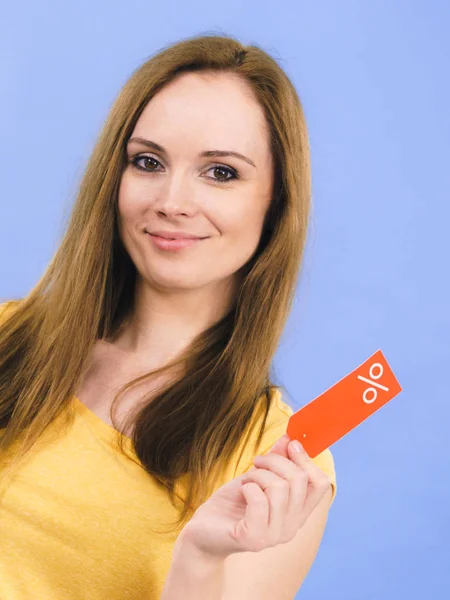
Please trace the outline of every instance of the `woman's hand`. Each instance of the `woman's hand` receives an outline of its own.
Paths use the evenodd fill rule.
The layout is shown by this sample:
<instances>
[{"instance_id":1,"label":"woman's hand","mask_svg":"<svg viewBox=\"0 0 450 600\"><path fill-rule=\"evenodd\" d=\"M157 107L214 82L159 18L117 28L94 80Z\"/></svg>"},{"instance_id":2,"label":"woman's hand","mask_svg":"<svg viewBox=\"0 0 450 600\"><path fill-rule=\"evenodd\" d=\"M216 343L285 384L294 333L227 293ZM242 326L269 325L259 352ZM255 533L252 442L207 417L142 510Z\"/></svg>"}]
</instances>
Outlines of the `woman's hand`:
<instances>
[{"instance_id":1,"label":"woman's hand","mask_svg":"<svg viewBox=\"0 0 450 600\"><path fill-rule=\"evenodd\" d=\"M294 449L289 436L286 434L281 437L267 454L254 459L255 467L243 475L232 480L218 489L205 503L198 507L191 519L182 531L184 537L197 552L206 556L224 558L232 553L249 551L258 552L266 548L288 542L292 540L326 492L331 482L324 472L314 464L301 445L299 453Z\"/></svg>"}]
</instances>

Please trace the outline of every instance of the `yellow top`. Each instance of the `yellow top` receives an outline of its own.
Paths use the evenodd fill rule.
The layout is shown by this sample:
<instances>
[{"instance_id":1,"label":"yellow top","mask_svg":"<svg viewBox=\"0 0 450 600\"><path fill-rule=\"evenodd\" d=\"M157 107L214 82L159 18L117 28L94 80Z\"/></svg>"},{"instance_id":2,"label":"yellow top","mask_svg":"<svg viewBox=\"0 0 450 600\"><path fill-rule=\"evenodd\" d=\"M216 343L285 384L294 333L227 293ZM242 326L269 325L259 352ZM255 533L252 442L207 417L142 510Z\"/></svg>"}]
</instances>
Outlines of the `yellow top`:
<instances>
[{"instance_id":1,"label":"yellow top","mask_svg":"<svg viewBox=\"0 0 450 600\"><path fill-rule=\"evenodd\" d=\"M152 531L152 527L167 526L177 515L165 490L142 467L133 451L131 439L124 435L125 448L139 464L133 462L119 452L116 445L116 430L101 419L74 396L68 406L74 417L68 426L62 426L61 416L55 420L32 449L16 477L1 491L0 504L0 600L78 600L83 597L92 600L159 600L171 562L171 556L177 533L163 534ZM250 451L258 430L252 429L252 437L241 455L239 448L215 489L251 468L254 455L265 453L286 430L288 420L294 410L282 400L278 389L257 454ZM336 479L332 454L327 450L312 460L326 472L333 484L333 501L336 493ZM0 457L0 468L5 457Z\"/></svg>"}]
</instances>

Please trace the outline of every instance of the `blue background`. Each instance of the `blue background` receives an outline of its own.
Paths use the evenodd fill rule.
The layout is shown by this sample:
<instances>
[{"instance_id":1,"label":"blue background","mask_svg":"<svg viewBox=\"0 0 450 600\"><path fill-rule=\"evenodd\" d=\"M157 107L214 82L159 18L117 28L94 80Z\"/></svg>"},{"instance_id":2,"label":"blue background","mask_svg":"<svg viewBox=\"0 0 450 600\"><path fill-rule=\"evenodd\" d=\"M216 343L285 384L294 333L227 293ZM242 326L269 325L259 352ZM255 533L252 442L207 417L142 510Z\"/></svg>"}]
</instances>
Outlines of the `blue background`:
<instances>
[{"instance_id":1,"label":"blue background","mask_svg":"<svg viewBox=\"0 0 450 600\"><path fill-rule=\"evenodd\" d=\"M340 487L317 558L297 598L357 600L447 598L450 594L450 487L448 378L450 373L449 258L448 222L449 218L450 96L448 69L450 62L450 5L442 1L355 1L289 2L229 1L222 3L194 0L188 3L124 1L33 2L24 0L16 4L2 2L0 29L1 131L0 300L25 296L41 276L56 249L90 153L113 100L133 70L163 46L198 33L224 33L261 46L275 57L291 78L303 102L310 133L313 173L313 211L305 263L294 309L275 360L275 373L297 408L313 399L381 348L404 389L401 394L332 447Z\"/></svg>"}]
</instances>

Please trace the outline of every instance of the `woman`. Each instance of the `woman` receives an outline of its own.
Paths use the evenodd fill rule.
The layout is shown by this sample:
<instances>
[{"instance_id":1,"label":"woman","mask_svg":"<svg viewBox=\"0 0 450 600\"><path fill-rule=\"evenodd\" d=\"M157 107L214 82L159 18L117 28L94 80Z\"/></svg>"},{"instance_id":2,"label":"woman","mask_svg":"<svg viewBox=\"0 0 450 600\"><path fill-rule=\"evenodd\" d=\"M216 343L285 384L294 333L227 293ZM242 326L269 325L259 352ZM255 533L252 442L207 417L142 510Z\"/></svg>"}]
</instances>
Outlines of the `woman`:
<instances>
[{"instance_id":1,"label":"woman","mask_svg":"<svg viewBox=\"0 0 450 600\"><path fill-rule=\"evenodd\" d=\"M189 38L162 50L134 72L116 99L88 164L65 236L43 278L25 299L4 302L0 328L0 444L2 497L0 507L0 598L10 598L207 599L293 598L316 555L336 486L333 459L329 449L311 461L304 450L294 454L285 431L292 408L282 400L280 388L271 383L269 370L293 300L305 244L310 198L310 161L306 126L299 98L283 70L262 50L221 35Z\"/></svg>"}]
</instances>

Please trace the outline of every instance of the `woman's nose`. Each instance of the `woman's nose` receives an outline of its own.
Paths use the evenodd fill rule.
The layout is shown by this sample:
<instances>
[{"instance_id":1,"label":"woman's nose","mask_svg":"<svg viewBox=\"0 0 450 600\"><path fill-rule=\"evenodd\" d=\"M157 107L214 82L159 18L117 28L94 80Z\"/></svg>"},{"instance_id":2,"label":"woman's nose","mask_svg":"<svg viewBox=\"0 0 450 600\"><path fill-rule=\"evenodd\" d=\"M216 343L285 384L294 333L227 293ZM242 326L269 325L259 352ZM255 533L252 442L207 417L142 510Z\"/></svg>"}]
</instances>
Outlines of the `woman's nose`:
<instances>
[{"instance_id":1,"label":"woman's nose","mask_svg":"<svg viewBox=\"0 0 450 600\"><path fill-rule=\"evenodd\" d=\"M183 213L187 213L194 210L195 202L192 188L188 180L188 174L179 174L166 176L161 186L158 187L154 201L155 210L159 210L167 214Z\"/></svg>"}]
</instances>

